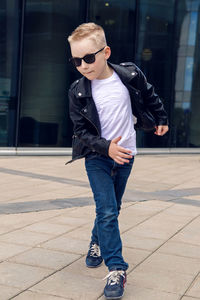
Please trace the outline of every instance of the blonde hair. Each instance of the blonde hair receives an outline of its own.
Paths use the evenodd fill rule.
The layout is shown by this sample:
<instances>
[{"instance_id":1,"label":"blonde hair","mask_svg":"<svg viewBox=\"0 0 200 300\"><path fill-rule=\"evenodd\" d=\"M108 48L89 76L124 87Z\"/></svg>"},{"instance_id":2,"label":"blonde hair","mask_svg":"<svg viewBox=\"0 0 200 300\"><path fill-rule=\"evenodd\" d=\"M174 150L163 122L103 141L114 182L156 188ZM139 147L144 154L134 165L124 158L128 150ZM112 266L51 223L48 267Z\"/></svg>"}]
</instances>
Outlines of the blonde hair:
<instances>
[{"instance_id":1,"label":"blonde hair","mask_svg":"<svg viewBox=\"0 0 200 300\"><path fill-rule=\"evenodd\" d=\"M101 26L91 22L89 23L84 23L78 26L71 34L68 38L68 42L71 43L75 41L79 41L85 38L88 38L95 42L96 44L97 45L101 47L107 45L104 29Z\"/></svg>"}]
</instances>

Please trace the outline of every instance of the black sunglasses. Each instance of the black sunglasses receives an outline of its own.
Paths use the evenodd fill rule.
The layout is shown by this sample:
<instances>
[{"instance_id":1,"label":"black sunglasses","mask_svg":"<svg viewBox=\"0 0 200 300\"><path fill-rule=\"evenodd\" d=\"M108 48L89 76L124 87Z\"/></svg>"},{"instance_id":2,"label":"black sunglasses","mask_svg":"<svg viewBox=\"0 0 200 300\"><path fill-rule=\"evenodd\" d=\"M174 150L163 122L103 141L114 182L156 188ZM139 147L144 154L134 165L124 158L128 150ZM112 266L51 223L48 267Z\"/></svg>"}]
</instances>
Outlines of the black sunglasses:
<instances>
[{"instance_id":1,"label":"black sunglasses","mask_svg":"<svg viewBox=\"0 0 200 300\"><path fill-rule=\"evenodd\" d=\"M97 51L97 52L89 54L87 54L83 57L82 58L76 57L72 57L68 60L73 63L75 67L77 67L81 66L82 62L83 59L87 64L91 64L95 62L95 55L100 52L106 47L104 45L104 47Z\"/></svg>"}]
</instances>

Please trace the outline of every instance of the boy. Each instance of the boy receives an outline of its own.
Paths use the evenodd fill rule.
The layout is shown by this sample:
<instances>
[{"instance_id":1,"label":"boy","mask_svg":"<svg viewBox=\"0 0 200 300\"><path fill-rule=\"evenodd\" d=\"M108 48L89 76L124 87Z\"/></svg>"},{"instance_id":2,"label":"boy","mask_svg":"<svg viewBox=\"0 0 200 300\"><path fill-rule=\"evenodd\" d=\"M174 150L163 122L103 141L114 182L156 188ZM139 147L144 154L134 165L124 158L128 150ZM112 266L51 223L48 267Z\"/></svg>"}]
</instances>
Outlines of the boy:
<instances>
[{"instance_id":1,"label":"boy","mask_svg":"<svg viewBox=\"0 0 200 300\"><path fill-rule=\"evenodd\" d=\"M122 246L118 224L118 216L120 211L122 198L136 153L136 135L133 122L133 114L137 119L138 126L148 129L155 127L155 134L164 135L168 130L168 123L166 113L158 96L154 93L154 89L147 81L140 69L134 63L123 63L119 65L115 65L108 62L112 50L107 45L104 31L102 27L93 23L84 23L77 27L68 38L72 54L71 61L83 77L72 84L69 91L70 109L70 116L74 125L73 148L72 161L79 158L85 157L85 166L93 194L96 206L96 215L88 253L86 259L86 267L99 267L103 260L108 268L107 283L104 289L104 294L107 299L119 299L123 296L126 279L126 272L128 265L124 260L122 254Z\"/></svg>"}]
</instances>

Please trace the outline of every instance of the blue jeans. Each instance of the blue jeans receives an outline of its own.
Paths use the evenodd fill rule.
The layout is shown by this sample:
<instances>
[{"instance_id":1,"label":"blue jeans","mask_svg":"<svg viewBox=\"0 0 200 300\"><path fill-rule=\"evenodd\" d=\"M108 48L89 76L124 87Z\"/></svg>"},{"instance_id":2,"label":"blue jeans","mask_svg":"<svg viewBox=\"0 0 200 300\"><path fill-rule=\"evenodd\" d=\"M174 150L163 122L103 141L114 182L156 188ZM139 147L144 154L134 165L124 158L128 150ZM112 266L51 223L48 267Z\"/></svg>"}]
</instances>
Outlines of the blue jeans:
<instances>
[{"instance_id":1,"label":"blue jeans","mask_svg":"<svg viewBox=\"0 0 200 300\"><path fill-rule=\"evenodd\" d=\"M118 269L125 270L128 268L128 264L124 260L122 256L122 244L118 224L118 216L120 211L122 199L126 184L132 168L134 157L128 161L131 162L120 165L110 158L102 155L91 158L85 158L85 165L91 188L92 189L96 206L96 218L92 232L91 241L97 243L100 247L102 257L109 271Z\"/></svg>"}]
</instances>

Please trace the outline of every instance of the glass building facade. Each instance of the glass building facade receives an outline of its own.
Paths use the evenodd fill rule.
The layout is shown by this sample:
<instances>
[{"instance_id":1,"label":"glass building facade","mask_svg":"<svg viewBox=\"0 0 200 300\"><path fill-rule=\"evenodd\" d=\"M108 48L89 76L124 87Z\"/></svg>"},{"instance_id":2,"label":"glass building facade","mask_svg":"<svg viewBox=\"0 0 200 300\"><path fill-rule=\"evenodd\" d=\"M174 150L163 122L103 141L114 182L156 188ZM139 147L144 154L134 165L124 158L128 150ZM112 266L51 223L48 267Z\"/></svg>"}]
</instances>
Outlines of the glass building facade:
<instances>
[{"instance_id":1,"label":"glass building facade","mask_svg":"<svg viewBox=\"0 0 200 300\"><path fill-rule=\"evenodd\" d=\"M0 0L0 147L66 147L71 147L72 124L69 118L67 92L70 85L75 79L79 78L79 74L68 62L70 51L67 38L74 28L84 22L93 21L103 26L106 32L107 39L112 51L110 61L114 63L133 61L141 68L162 99L169 116L170 130L164 137L156 137L153 133L137 132L137 146L143 148L200 148L200 12L200 0L65 0Z\"/></svg>"}]
</instances>

